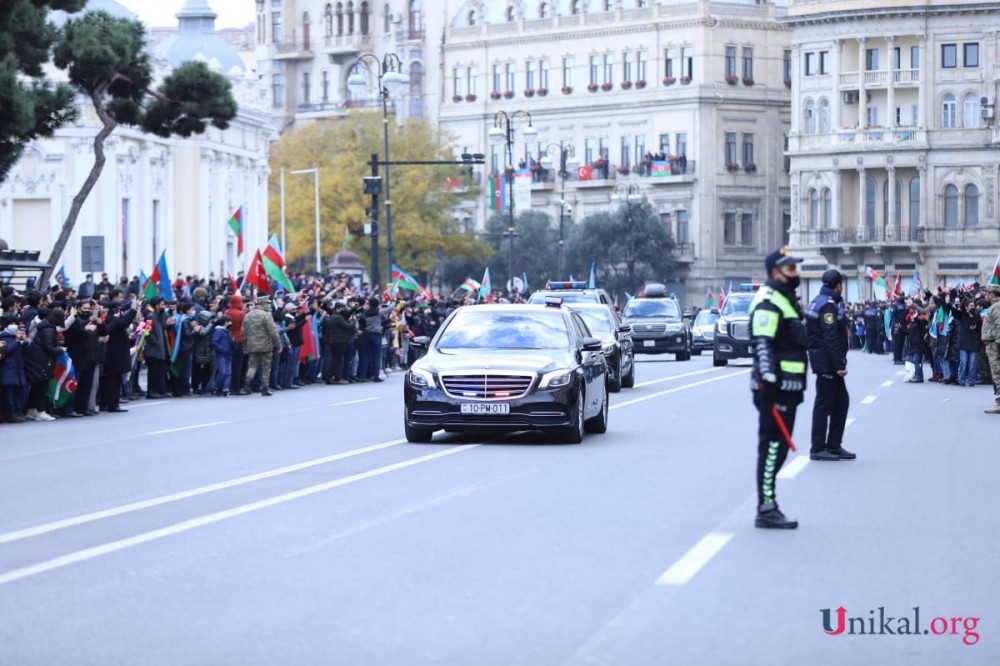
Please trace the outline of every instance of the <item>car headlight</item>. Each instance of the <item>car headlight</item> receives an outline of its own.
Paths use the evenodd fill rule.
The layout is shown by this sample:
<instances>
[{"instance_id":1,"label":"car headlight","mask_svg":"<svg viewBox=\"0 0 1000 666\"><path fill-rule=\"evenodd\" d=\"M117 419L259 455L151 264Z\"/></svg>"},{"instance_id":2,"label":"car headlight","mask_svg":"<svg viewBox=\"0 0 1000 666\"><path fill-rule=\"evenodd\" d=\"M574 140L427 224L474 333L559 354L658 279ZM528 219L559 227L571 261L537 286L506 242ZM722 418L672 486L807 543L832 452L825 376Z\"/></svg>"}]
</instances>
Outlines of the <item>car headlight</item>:
<instances>
[{"instance_id":1,"label":"car headlight","mask_svg":"<svg viewBox=\"0 0 1000 666\"><path fill-rule=\"evenodd\" d=\"M418 389L425 389L436 388L434 376L431 372L418 368L411 368L407 376L408 381L411 387Z\"/></svg>"},{"instance_id":2,"label":"car headlight","mask_svg":"<svg viewBox=\"0 0 1000 666\"><path fill-rule=\"evenodd\" d=\"M726 331L726 323L721 320L717 322L715 329L716 333L725 335Z\"/></svg>"},{"instance_id":3,"label":"car headlight","mask_svg":"<svg viewBox=\"0 0 1000 666\"><path fill-rule=\"evenodd\" d=\"M557 388L569 385L572 379L573 371L566 369L561 369L545 373L542 377L539 387L539 389Z\"/></svg>"},{"instance_id":4,"label":"car headlight","mask_svg":"<svg viewBox=\"0 0 1000 666\"><path fill-rule=\"evenodd\" d=\"M616 349L615 343L606 343L603 347L603 352L606 356L614 353Z\"/></svg>"}]
</instances>

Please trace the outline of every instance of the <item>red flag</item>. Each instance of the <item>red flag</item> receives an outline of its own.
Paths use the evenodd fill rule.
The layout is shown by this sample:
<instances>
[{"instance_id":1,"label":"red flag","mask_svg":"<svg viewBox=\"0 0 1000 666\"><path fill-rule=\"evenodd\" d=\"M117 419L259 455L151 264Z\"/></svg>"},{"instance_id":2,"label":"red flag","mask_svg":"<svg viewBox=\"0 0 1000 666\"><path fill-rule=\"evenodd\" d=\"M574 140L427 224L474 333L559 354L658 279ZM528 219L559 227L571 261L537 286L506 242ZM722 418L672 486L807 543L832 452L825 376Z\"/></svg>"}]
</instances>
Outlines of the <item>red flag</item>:
<instances>
[{"instance_id":1,"label":"red flag","mask_svg":"<svg viewBox=\"0 0 1000 666\"><path fill-rule=\"evenodd\" d=\"M299 362L306 363L318 357L318 346L312 324L312 314L305 323L302 329L303 343L299 351Z\"/></svg>"},{"instance_id":2,"label":"red flag","mask_svg":"<svg viewBox=\"0 0 1000 666\"><path fill-rule=\"evenodd\" d=\"M893 290L893 296L898 297L901 292L901 275L897 270L897 275L895 279Z\"/></svg>"},{"instance_id":3,"label":"red flag","mask_svg":"<svg viewBox=\"0 0 1000 666\"><path fill-rule=\"evenodd\" d=\"M577 168L577 180L591 180L593 176L593 168L589 165L582 165Z\"/></svg>"},{"instance_id":4,"label":"red flag","mask_svg":"<svg viewBox=\"0 0 1000 666\"><path fill-rule=\"evenodd\" d=\"M237 282L230 271L227 267L227 272L228 282L233 294L239 293L239 287Z\"/></svg>"},{"instance_id":5,"label":"red flag","mask_svg":"<svg viewBox=\"0 0 1000 666\"><path fill-rule=\"evenodd\" d=\"M245 279L245 284L249 284L259 291L269 293L270 282L263 264L260 250L258 249L247 271Z\"/></svg>"}]
</instances>

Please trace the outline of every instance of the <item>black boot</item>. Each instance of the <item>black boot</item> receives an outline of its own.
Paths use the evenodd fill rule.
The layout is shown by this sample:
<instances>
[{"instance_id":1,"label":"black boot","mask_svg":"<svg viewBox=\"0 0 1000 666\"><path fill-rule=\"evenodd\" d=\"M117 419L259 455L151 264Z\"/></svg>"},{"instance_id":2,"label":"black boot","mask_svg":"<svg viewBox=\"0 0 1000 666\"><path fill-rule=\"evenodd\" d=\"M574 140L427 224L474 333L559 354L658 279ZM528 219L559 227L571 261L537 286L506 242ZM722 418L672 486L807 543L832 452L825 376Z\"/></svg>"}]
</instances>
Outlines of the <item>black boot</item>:
<instances>
[{"instance_id":1,"label":"black boot","mask_svg":"<svg viewBox=\"0 0 1000 666\"><path fill-rule=\"evenodd\" d=\"M271 396L272 394L268 387L269 386L264 385L261 390L261 395L264 396Z\"/></svg>"},{"instance_id":2,"label":"black boot","mask_svg":"<svg viewBox=\"0 0 1000 666\"><path fill-rule=\"evenodd\" d=\"M789 519L783 514L774 502L766 502L759 506L757 515L755 521L755 526L759 528L782 529L796 529L798 525L797 521Z\"/></svg>"},{"instance_id":3,"label":"black boot","mask_svg":"<svg viewBox=\"0 0 1000 666\"><path fill-rule=\"evenodd\" d=\"M810 452L810 460L817 461L839 461L840 458L836 452L825 450L819 450L821 451Z\"/></svg>"},{"instance_id":4,"label":"black boot","mask_svg":"<svg viewBox=\"0 0 1000 666\"><path fill-rule=\"evenodd\" d=\"M839 446L829 449L830 453L834 454L839 457L840 460L854 460L858 457L856 454L848 451Z\"/></svg>"}]
</instances>

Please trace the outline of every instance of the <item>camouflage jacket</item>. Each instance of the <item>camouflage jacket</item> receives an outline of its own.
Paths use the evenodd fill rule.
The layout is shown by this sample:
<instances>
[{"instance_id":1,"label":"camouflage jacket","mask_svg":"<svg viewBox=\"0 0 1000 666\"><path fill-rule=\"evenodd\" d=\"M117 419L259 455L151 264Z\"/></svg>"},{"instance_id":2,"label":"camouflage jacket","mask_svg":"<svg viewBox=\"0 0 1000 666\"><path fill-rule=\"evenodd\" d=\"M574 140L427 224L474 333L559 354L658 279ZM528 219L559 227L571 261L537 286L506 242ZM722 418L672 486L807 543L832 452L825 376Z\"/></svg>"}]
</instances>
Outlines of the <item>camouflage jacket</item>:
<instances>
[{"instance_id":1,"label":"camouflage jacket","mask_svg":"<svg viewBox=\"0 0 1000 666\"><path fill-rule=\"evenodd\" d=\"M1000 301L995 301L988 310L983 321L982 328L982 339L984 343L996 342L1000 342Z\"/></svg>"},{"instance_id":2,"label":"camouflage jacket","mask_svg":"<svg viewBox=\"0 0 1000 666\"><path fill-rule=\"evenodd\" d=\"M272 349L281 347L281 341L277 327L272 317L269 305L258 304L244 319L241 328L244 349L247 353L272 351Z\"/></svg>"}]
</instances>

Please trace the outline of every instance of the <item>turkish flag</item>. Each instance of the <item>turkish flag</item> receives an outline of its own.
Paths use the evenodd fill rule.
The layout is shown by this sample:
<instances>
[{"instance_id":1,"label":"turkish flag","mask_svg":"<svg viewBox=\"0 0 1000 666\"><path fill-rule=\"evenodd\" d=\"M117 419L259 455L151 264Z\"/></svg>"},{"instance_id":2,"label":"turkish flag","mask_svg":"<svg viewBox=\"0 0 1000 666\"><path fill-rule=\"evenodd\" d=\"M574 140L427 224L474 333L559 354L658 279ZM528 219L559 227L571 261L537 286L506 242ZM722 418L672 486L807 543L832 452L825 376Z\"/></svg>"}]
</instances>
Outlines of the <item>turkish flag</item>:
<instances>
[{"instance_id":1,"label":"turkish flag","mask_svg":"<svg viewBox=\"0 0 1000 666\"><path fill-rule=\"evenodd\" d=\"M577 168L577 180L592 180L593 171L592 167L589 165L582 165Z\"/></svg>"}]
</instances>

